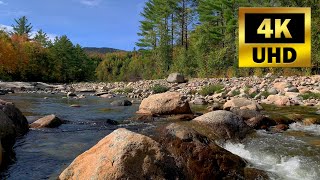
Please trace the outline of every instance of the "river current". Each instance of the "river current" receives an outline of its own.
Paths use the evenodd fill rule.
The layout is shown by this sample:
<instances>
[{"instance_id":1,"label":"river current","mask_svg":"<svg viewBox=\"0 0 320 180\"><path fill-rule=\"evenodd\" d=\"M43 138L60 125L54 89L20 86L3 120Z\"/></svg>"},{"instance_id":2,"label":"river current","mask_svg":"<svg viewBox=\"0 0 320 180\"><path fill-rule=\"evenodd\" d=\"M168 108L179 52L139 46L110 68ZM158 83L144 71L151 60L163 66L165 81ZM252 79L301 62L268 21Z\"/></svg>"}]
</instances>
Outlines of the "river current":
<instances>
[{"instance_id":1,"label":"river current","mask_svg":"<svg viewBox=\"0 0 320 180\"><path fill-rule=\"evenodd\" d=\"M69 99L62 95L34 94L9 94L1 97L3 100L14 102L27 118L30 123L45 115L54 114L67 122L58 128L52 129L41 129L39 130L31 129L28 134L18 139L14 147L16 154L16 161L7 168L0 176L1 179L55 179L72 161L76 157L93 146L101 139L119 127L124 127L134 131L138 131L148 127L148 124L138 123L117 125L111 125L106 122L109 119L119 121L125 120L133 116L138 109L138 104L126 107L119 107L111 106L110 103L116 99L121 99L121 96L114 99L106 99L87 95L86 99ZM246 160L253 167L267 171L267 172L272 179L296 179L317 180L320 176L320 125L305 126L298 123L290 124L290 130L284 133L272 133L264 131L258 131L240 143L225 142L219 145L233 153L238 155ZM80 105L80 107L70 107L74 104Z\"/></svg>"}]
</instances>

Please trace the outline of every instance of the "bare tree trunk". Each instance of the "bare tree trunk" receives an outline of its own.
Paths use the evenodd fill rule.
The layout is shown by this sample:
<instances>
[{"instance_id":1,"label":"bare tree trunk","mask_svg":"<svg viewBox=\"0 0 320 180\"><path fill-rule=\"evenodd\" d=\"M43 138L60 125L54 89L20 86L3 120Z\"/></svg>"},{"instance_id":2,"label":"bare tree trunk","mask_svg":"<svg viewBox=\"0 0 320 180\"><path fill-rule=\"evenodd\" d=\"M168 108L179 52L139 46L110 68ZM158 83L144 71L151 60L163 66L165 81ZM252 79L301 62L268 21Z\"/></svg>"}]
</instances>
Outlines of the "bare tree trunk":
<instances>
[{"instance_id":1,"label":"bare tree trunk","mask_svg":"<svg viewBox=\"0 0 320 180\"><path fill-rule=\"evenodd\" d=\"M171 17L171 47L173 51L174 45L174 15L172 12Z\"/></svg>"},{"instance_id":2,"label":"bare tree trunk","mask_svg":"<svg viewBox=\"0 0 320 180\"><path fill-rule=\"evenodd\" d=\"M188 50L188 17L186 13L185 18L185 49Z\"/></svg>"},{"instance_id":3,"label":"bare tree trunk","mask_svg":"<svg viewBox=\"0 0 320 180\"><path fill-rule=\"evenodd\" d=\"M184 46L184 34L185 20L185 0L182 0L182 11L181 26L181 45Z\"/></svg>"}]
</instances>

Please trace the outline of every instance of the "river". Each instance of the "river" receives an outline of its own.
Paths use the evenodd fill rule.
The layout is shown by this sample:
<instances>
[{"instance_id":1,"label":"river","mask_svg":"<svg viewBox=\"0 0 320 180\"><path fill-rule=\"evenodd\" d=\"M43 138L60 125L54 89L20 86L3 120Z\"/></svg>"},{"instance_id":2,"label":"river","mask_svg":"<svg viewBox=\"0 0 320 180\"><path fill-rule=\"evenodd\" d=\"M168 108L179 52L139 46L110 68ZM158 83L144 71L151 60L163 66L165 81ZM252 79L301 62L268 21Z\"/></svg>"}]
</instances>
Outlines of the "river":
<instances>
[{"instance_id":1,"label":"river","mask_svg":"<svg viewBox=\"0 0 320 180\"><path fill-rule=\"evenodd\" d=\"M126 107L117 107L109 105L114 99L106 99L93 96L88 96L84 99L66 99L64 95L34 94L9 94L1 97L1 99L15 103L27 118L30 123L41 117L51 114L55 114L62 119L68 122L56 129L43 129L39 130L31 129L28 134L18 139L14 147L16 154L16 162L10 165L0 176L1 179L56 179L59 174L71 163L74 158L94 145L101 139L119 127L124 127L134 131L138 131L151 125L142 123L124 124L117 126L106 123L107 119L120 121L132 117L138 109L138 104ZM267 171L269 175L272 179L302 179L315 180L320 178L320 125L305 126L298 123L290 125L290 129L284 133L272 133L264 131L258 131L240 143L236 143L226 142L219 145L247 160L250 166L258 168ZM82 107L69 107L73 104L77 104ZM277 113L278 110L271 110Z\"/></svg>"}]
</instances>

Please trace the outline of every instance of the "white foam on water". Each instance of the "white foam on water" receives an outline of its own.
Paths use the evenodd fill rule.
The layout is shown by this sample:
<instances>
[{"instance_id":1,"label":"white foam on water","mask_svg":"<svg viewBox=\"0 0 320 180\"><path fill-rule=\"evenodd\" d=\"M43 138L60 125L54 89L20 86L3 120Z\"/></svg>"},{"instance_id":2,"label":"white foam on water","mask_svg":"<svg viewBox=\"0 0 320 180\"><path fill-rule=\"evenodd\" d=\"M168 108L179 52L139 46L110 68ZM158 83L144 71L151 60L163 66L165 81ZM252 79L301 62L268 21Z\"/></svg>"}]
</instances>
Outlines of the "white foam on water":
<instances>
[{"instance_id":1,"label":"white foam on water","mask_svg":"<svg viewBox=\"0 0 320 180\"><path fill-rule=\"evenodd\" d=\"M231 152L241 157L246 160L250 163L255 167L266 171L271 172L270 177L271 179L300 180L318 180L320 177L316 172L314 168L317 167L308 167L308 165L300 159L304 157L295 156L293 157L288 157L270 154L264 152L260 152L256 150L247 148L244 144L227 142L222 147ZM277 174L275 176L271 174Z\"/></svg>"},{"instance_id":2,"label":"white foam on water","mask_svg":"<svg viewBox=\"0 0 320 180\"><path fill-rule=\"evenodd\" d=\"M312 125L306 126L301 123L297 122L299 123L294 123L289 125L290 129L297 131L301 131L310 133L314 135L320 136L320 125Z\"/></svg>"}]
</instances>

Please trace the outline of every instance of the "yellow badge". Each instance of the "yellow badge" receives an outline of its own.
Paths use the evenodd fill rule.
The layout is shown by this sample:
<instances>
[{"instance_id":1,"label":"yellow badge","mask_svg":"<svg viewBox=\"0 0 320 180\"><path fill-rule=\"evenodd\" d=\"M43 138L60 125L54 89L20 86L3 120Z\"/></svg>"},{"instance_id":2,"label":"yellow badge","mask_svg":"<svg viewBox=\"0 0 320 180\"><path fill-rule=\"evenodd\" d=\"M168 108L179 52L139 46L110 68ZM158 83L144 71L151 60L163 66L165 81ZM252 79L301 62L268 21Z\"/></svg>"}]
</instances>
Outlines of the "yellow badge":
<instances>
[{"instance_id":1,"label":"yellow badge","mask_svg":"<svg viewBox=\"0 0 320 180\"><path fill-rule=\"evenodd\" d=\"M311 67L311 8L243 8L245 7L239 9L239 67Z\"/></svg>"}]
</instances>

